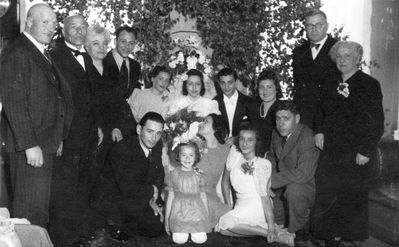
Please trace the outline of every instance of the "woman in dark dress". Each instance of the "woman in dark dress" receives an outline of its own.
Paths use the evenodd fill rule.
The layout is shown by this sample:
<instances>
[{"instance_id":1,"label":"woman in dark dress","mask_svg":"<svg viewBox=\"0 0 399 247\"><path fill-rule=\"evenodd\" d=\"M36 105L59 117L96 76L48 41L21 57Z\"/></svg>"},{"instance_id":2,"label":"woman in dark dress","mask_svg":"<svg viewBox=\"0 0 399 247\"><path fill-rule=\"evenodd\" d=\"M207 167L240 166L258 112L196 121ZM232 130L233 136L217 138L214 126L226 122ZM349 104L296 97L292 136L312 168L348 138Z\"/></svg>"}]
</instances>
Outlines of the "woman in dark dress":
<instances>
[{"instance_id":1,"label":"woman in dark dress","mask_svg":"<svg viewBox=\"0 0 399 247\"><path fill-rule=\"evenodd\" d=\"M314 216L312 227L314 236L318 239L325 240L326 246L337 246L341 243L356 246L362 241L368 238L368 178L371 173L376 154L376 148L382 134L384 125L384 117L382 103L382 95L379 82L375 79L359 70L360 61L363 53L362 48L358 43L346 41L339 41L331 49L330 56L336 64L341 76L324 84L321 108L316 121L315 139L317 147L322 150L316 174L316 200Z\"/></svg>"},{"instance_id":2,"label":"woman in dark dress","mask_svg":"<svg viewBox=\"0 0 399 247\"><path fill-rule=\"evenodd\" d=\"M260 152L263 156L266 152L270 150L270 146L271 136L272 132L275 127L275 113L277 104L279 100L282 96L281 88L279 82L278 76L274 71L270 70L263 70L260 74L257 79L256 84L256 91L261 101L259 112L259 118L256 124L256 126L259 132L261 144L260 145Z\"/></svg>"}]
</instances>

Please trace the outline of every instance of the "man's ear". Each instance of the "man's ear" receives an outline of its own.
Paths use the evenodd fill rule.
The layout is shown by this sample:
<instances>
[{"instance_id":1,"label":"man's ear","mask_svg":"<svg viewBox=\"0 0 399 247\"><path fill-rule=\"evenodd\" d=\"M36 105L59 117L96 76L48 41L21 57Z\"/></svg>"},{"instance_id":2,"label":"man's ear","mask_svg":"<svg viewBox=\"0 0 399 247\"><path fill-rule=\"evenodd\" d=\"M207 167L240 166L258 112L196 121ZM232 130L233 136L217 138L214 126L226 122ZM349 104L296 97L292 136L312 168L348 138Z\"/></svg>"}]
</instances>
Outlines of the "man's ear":
<instances>
[{"instance_id":1,"label":"man's ear","mask_svg":"<svg viewBox=\"0 0 399 247\"><path fill-rule=\"evenodd\" d=\"M296 124L299 124L300 120L300 114L296 114L295 116L295 120Z\"/></svg>"},{"instance_id":2,"label":"man's ear","mask_svg":"<svg viewBox=\"0 0 399 247\"><path fill-rule=\"evenodd\" d=\"M33 18L32 17L28 17L26 21L26 26L29 28L31 28L33 23Z\"/></svg>"},{"instance_id":3,"label":"man's ear","mask_svg":"<svg viewBox=\"0 0 399 247\"><path fill-rule=\"evenodd\" d=\"M136 127L136 132L138 135L139 136L140 136L142 129L141 125L139 124L137 124Z\"/></svg>"}]
</instances>

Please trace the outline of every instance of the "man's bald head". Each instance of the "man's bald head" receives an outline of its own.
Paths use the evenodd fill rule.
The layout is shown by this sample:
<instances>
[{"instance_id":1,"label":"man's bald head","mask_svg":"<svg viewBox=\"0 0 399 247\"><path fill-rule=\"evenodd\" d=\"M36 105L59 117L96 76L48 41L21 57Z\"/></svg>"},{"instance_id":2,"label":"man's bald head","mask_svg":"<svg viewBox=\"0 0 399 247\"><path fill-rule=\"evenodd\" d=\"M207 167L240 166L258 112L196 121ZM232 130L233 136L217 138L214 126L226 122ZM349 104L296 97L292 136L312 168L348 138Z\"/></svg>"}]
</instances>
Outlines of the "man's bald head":
<instances>
[{"instance_id":1,"label":"man's bald head","mask_svg":"<svg viewBox=\"0 0 399 247\"><path fill-rule=\"evenodd\" d=\"M56 27L57 23L56 16L52 8L51 8L46 4L41 3L33 5L29 10L28 9L25 31L28 33L40 43L42 44L46 44L50 43Z\"/></svg>"}]
</instances>

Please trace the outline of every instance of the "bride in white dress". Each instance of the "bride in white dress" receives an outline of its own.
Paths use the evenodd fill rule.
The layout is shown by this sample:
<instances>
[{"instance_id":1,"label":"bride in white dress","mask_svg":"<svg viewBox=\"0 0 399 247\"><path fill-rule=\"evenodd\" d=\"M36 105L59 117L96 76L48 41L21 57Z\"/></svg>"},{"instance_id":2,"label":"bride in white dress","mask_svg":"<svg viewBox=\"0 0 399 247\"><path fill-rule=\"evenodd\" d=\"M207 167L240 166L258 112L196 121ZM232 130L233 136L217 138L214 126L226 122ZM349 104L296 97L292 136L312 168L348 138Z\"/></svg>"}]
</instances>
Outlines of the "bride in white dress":
<instances>
[{"instance_id":1,"label":"bride in white dress","mask_svg":"<svg viewBox=\"0 0 399 247\"><path fill-rule=\"evenodd\" d=\"M270 243L277 239L277 233L275 227L271 198L268 194L268 188L270 188L271 164L268 160L256 156L255 152L257 144L257 137L256 130L250 125L246 125L241 128L239 133L237 146L232 146L226 165L226 169L223 176L222 184L224 200L232 207L232 201L230 195L230 183L235 190L237 198L234 208L220 218L218 228L221 233L225 235L246 237L251 236L265 236Z\"/></svg>"},{"instance_id":2,"label":"bride in white dress","mask_svg":"<svg viewBox=\"0 0 399 247\"><path fill-rule=\"evenodd\" d=\"M167 115L171 115L184 108L187 107L189 111L194 111L198 112L198 116L205 117L212 113L220 115L219 107L217 101L203 97L206 91L204 81L204 77L201 71L194 69L192 69L187 72L187 80L183 82L182 88L182 92L183 96L171 102L169 108Z\"/></svg>"}]
</instances>

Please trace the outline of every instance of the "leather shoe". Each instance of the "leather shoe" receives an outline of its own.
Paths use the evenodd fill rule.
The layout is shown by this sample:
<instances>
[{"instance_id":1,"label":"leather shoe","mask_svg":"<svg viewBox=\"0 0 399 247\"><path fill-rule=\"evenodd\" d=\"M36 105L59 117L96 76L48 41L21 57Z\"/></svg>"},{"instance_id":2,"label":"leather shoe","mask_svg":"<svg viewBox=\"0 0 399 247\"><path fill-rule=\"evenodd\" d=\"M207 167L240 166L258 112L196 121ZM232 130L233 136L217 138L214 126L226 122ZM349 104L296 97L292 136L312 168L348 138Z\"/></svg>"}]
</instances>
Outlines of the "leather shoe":
<instances>
[{"instance_id":1,"label":"leather shoe","mask_svg":"<svg viewBox=\"0 0 399 247\"><path fill-rule=\"evenodd\" d=\"M119 229L115 229L111 231L109 233L112 240L113 240L120 243L127 243L129 239L129 237L126 233Z\"/></svg>"}]
</instances>

